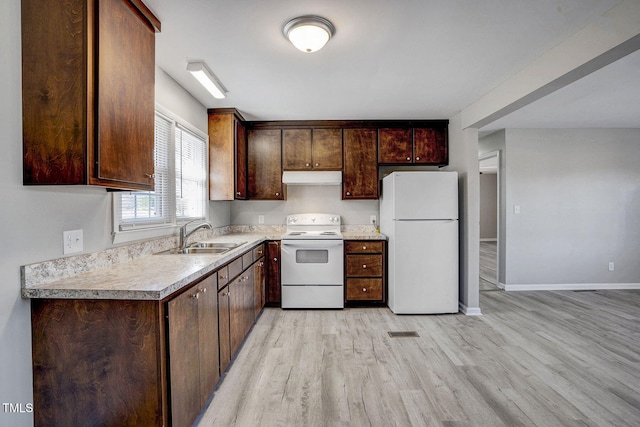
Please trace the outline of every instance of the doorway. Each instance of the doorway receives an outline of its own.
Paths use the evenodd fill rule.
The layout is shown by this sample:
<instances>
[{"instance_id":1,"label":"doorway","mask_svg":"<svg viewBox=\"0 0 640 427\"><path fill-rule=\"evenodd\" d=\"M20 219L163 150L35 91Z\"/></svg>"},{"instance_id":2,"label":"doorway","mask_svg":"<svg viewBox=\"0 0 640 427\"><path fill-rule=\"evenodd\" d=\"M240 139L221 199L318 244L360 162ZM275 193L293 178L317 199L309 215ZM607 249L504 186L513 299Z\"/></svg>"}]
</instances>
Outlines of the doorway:
<instances>
[{"instance_id":1,"label":"doorway","mask_svg":"<svg viewBox=\"0 0 640 427\"><path fill-rule=\"evenodd\" d=\"M500 149L479 156L480 186L480 260L479 264L480 270L480 291L492 291L501 290L499 279L500 217Z\"/></svg>"}]
</instances>

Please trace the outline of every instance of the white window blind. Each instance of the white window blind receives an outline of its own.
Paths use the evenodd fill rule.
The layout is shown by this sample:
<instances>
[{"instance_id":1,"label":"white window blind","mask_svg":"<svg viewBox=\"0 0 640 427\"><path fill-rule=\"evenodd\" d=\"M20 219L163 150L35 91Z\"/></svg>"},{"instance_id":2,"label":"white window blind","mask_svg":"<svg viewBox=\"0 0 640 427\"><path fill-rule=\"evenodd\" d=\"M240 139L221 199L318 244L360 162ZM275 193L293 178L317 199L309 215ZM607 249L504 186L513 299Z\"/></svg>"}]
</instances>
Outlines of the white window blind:
<instances>
[{"instance_id":1,"label":"white window blind","mask_svg":"<svg viewBox=\"0 0 640 427\"><path fill-rule=\"evenodd\" d=\"M206 217L206 192L207 150L206 139L189 130L184 126L160 113L155 114L155 148L154 152L155 172L155 191L115 193L114 212L117 222L116 232L172 225L176 225L182 221Z\"/></svg>"}]
</instances>

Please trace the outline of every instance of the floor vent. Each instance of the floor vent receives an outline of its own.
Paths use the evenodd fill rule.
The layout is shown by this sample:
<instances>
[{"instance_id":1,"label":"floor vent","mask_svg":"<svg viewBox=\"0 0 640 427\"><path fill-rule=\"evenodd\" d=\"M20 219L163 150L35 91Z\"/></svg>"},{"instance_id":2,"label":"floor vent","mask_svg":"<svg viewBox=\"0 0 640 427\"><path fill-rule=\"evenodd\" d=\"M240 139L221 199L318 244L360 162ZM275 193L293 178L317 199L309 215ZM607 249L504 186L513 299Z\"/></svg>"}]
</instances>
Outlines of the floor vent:
<instances>
[{"instance_id":1,"label":"floor vent","mask_svg":"<svg viewBox=\"0 0 640 427\"><path fill-rule=\"evenodd\" d=\"M419 337L418 333L415 331L389 331L388 333L390 337L394 338L409 337Z\"/></svg>"}]
</instances>

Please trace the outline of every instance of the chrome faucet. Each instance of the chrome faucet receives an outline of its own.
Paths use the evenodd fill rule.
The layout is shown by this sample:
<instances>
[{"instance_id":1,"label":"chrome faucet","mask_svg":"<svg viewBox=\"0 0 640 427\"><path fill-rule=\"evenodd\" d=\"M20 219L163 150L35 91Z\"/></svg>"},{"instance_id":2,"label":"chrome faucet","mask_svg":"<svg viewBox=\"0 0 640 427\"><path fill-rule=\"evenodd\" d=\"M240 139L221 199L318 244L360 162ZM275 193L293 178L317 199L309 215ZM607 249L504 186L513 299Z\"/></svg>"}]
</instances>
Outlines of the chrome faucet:
<instances>
[{"instance_id":1,"label":"chrome faucet","mask_svg":"<svg viewBox=\"0 0 640 427\"><path fill-rule=\"evenodd\" d=\"M196 227L187 234L187 226L192 223L198 221L198 219L186 223L180 228L179 241L179 250L185 249L187 241L189 236L198 230L204 228L212 229L211 223L205 222L201 224Z\"/></svg>"}]
</instances>

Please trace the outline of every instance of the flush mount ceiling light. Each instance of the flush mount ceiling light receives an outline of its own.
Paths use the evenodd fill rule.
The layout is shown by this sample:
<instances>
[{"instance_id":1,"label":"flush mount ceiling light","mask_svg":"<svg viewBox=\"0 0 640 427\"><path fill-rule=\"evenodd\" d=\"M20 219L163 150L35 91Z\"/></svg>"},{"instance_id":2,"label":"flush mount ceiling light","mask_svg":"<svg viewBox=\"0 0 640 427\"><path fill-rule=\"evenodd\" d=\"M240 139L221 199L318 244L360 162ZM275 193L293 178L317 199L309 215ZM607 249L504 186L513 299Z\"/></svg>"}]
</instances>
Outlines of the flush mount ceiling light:
<instances>
[{"instance_id":1,"label":"flush mount ceiling light","mask_svg":"<svg viewBox=\"0 0 640 427\"><path fill-rule=\"evenodd\" d=\"M187 70L191 72L196 79L209 91L214 98L221 99L226 97L226 90L222 84L218 80L208 68L204 62L198 61L193 61L187 63Z\"/></svg>"},{"instance_id":2,"label":"flush mount ceiling light","mask_svg":"<svg viewBox=\"0 0 640 427\"><path fill-rule=\"evenodd\" d=\"M305 15L290 20L283 26L283 35L298 49L307 53L311 53L321 49L335 33L335 28L329 20L315 15Z\"/></svg>"}]
</instances>

